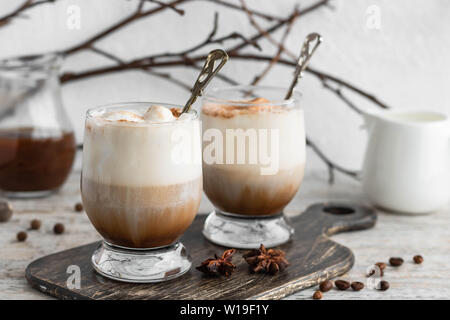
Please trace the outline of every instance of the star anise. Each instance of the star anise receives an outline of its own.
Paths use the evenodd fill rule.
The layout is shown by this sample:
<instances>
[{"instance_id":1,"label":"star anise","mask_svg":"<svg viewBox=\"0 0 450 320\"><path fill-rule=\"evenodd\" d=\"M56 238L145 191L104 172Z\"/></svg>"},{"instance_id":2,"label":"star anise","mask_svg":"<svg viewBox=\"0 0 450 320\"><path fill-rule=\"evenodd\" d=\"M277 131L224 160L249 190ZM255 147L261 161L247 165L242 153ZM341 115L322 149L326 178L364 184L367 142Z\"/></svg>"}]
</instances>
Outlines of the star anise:
<instances>
[{"instance_id":1,"label":"star anise","mask_svg":"<svg viewBox=\"0 0 450 320\"><path fill-rule=\"evenodd\" d=\"M236 265L231 262L233 254L237 251L234 249L230 249L225 251L221 257L219 257L215 254L215 258L211 258L206 260L202 262L200 266L196 267L196 269L207 274L214 275L220 274L221 275L230 276L235 269L236 269Z\"/></svg>"},{"instance_id":2,"label":"star anise","mask_svg":"<svg viewBox=\"0 0 450 320\"><path fill-rule=\"evenodd\" d=\"M283 269L287 267L289 264L285 257L285 253L281 250L275 249L266 249L262 243L259 249L254 249L243 255L243 257L249 265L253 273L267 273L274 274Z\"/></svg>"}]
</instances>

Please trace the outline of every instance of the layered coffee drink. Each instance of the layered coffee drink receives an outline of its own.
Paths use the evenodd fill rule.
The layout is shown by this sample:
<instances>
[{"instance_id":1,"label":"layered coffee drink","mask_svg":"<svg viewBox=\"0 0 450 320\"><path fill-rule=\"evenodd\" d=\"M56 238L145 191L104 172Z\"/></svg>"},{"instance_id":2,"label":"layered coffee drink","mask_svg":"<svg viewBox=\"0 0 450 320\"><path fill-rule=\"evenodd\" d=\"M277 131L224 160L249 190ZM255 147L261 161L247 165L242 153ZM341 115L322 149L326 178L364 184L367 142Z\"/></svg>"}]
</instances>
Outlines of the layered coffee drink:
<instances>
[{"instance_id":1,"label":"layered coffee drink","mask_svg":"<svg viewBox=\"0 0 450 320\"><path fill-rule=\"evenodd\" d=\"M270 104L269 100L262 98L258 98L246 101L238 101L239 105L208 102L203 105L202 112L203 130L219 129L226 143L234 139L234 160L229 158L229 153L224 152L224 159L219 163L208 163L204 161L203 169L204 173L204 189L208 197L217 208L228 213L247 215L270 215L278 213L290 202L298 190L304 175L305 158L303 118L303 111L298 108L288 108ZM271 158L272 163L263 164L261 158L249 164L251 152L261 155L259 147L268 149L266 156ZM239 151L244 154L246 161L239 164L237 160ZM245 146L239 150L239 139L245 142ZM277 144L279 148L271 148L269 144ZM204 141L205 150L210 141ZM240 129L243 136L235 133ZM279 141L270 141L273 136ZM260 130L265 130L262 136ZM225 151L230 146L224 146ZM230 139L229 135L235 135Z\"/></svg>"},{"instance_id":2,"label":"layered coffee drink","mask_svg":"<svg viewBox=\"0 0 450 320\"><path fill-rule=\"evenodd\" d=\"M299 106L298 94L289 100L284 100L285 89L266 87L247 87L217 88L204 97L202 109L204 191L216 209L208 218L205 224L204 233L208 239L218 244L241 248L249 248L258 247L260 243L277 245L287 241L293 231L282 215L283 210L296 194L303 179L305 164L305 135L303 111ZM265 223L268 218L274 218L273 226Z\"/></svg>"},{"instance_id":3,"label":"layered coffee drink","mask_svg":"<svg viewBox=\"0 0 450 320\"><path fill-rule=\"evenodd\" d=\"M202 173L199 146L200 126L195 114L188 114L178 117L178 109L171 110L163 106L152 106L147 105L133 108L102 108L91 111L86 121L83 157L83 170L81 183L83 203L91 222L108 243L129 248L152 248L166 246L175 242L191 224L199 206L202 190ZM183 154L183 149L191 154L186 160L176 154ZM188 140L180 140L180 136Z\"/></svg>"},{"instance_id":4,"label":"layered coffee drink","mask_svg":"<svg viewBox=\"0 0 450 320\"><path fill-rule=\"evenodd\" d=\"M89 110L87 114L83 152L83 165L81 183L82 196L84 207L91 222L105 240L92 255L92 264L95 270L106 277L125 282L156 282L168 280L180 276L190 269L191 261L186 249L178 239L191 224L198 210L202 193L202 176L200 130L200 124L196 111L181 114L180 107L150 103L123 103Z\"/></svg>"}]
</instances>

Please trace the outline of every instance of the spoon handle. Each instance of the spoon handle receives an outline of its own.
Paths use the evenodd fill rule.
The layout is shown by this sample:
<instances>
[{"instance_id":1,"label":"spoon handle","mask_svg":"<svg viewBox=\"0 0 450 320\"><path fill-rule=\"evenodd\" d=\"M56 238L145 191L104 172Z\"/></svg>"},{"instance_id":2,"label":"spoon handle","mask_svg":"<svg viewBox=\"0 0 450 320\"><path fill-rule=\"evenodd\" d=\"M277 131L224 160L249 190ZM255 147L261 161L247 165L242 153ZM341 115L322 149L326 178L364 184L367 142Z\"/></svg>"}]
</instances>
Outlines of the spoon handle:
<instances>
[{"instance_id":1,"label":"spoon handle","mask_svg":"<svg viewBox=\"0 0 450 320\"><path fill-rule=\"evenodd\" d=\"M191 91L191 95L189 99L186 103L181 113L188 112L191 106L197 99L197 98L203 94L203 90L208 84L213 77L218 73L220 69L224 66L228 59L228 55L225 51L220 49L217 49L210 52L207 57L204 65ZM220 62L215 68L215 63L220 60Z\"/></svg>"},{"instance_id":2,"label":"spoon handle","mask_svg":"<svg viewBox=\"0 0 450 320\"><path fill-rule=\"evenodd\" d=\"M321 35L317 33L310 33L306 38L303 44L300 55L297 61L296 69L294 74L294 78L285 97L286 100L291 98L294 89L298 81L302 76L303 71L305 70L308 64L310 59L319 45L322 41ZM315 41L314 46L310 50L310 44Z\"/></svg>"}]
</instances>

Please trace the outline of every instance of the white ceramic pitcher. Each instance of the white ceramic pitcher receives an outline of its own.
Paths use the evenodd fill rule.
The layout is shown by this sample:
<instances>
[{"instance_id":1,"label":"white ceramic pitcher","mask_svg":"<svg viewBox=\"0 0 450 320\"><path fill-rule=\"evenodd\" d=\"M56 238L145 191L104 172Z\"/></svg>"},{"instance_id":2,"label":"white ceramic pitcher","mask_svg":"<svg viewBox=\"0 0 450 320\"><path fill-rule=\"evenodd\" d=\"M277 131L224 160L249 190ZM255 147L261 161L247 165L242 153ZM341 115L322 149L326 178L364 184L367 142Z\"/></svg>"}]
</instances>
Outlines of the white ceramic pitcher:
<instances>
[{"instance_id":1,"label":"white ceramic pitcher","mask_svg":"<svg viewBox=\"0 0 450 320\"><path fill-rule=\"evenodd\" d=\"M450 121L448 116L440 113L424 111L406 111L390 110L364 114L369 135L362 172L363 187L371 202L378 207L397 212L415 214L421 214L435 211L448 204L450 189Z\"/></svg>"}]
</instances>

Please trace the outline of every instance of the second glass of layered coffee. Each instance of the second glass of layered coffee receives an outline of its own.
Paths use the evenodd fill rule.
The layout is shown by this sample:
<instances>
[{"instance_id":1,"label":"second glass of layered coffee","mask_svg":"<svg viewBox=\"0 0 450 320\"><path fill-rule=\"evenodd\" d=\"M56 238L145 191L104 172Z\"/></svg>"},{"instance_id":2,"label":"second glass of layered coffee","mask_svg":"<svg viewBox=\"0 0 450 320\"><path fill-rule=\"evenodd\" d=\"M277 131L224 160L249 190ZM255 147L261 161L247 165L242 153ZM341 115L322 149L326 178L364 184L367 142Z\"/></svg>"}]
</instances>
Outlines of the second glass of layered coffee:
<instances>
[{"instance_id":1,"label":"second glass of layered coffee","mask_svg":"<svg viewBox=\"0 0 450 320\"><path fill-rule=\"evenodd\" d=\"M269 247L276 246L289 241L294 231L283 213L283 209L292 199L298 190L304 176L305 158L305 135L303 111L300 107L300 94L295 92L291 99L283 99L286 92L286 88L247 86L212 89L204 96L202 108L203 148L203 176L204 191L216 209L208 216L204 226L203 233L208 240L220 245L237 248L256 248L263 244Z\"/></svg>"},{"instance_id":2,"label":"second glass of layered coffee","mask_svg":"<svg viewBox=\"0 0 450 320\"><path fill-rule=\"evenodd\" d=\"M202 170L201 159L200 124L196 111L191 111L180 116L180 107L158 103L122 103L88 110L87 115L83 151L83 165L81 185L83 203L88 216L94 226L104 239L101 245L92 255L92 263L95 269L103 275L117 280L131 282L157 282L171 279L181 275L190 269L191 263L185 247L177 240L191 224L197 212L200 203L202 190Z\"/></svg>"}]
</instances>

